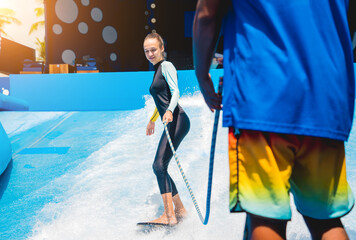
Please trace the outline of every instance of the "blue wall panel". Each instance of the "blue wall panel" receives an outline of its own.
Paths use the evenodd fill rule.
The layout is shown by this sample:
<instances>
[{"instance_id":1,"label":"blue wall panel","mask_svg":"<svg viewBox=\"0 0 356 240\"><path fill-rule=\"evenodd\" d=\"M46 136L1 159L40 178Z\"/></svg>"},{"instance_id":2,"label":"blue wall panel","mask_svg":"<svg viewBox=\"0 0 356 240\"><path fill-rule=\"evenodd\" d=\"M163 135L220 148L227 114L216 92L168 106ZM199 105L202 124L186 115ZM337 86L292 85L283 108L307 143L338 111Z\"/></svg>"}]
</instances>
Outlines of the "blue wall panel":
<instances>
[{"instance_id":1,"label":"blue wall panel","mask_svg":"<svg viewBox=\"0 0 356 240\"><path fill-rule=\"evenodd\" d=\"M19 98L28 102L30 107L29 111L94 111L117 110L129 110L138 109L144 107L144 95L149 95L149 87L151 83L153 75L152 71L148 72L123 72L101 73L73 74L48 74L10 75L10 92L11 96ZM194 70L182 70L178 72L179 89L182 95L191 94L200 90L196 79ZM215 69L210 72L216 87L220 76L223 76L223 69ZM354 65L356 70L356 63Z\"/></svg>"},{"instance_id":2,"label":"blue wall panel","mask_svg":"<svg viewBox=\"0 0 356 240\"><path fill-rule=\"evenodd\" d=\"M145 102L144 95L149 95L149 89L153 76L153 71L148 72L120 72L104 73L70 74L34 74L10 75L10 90L11 96L19 98L28 102L30 111L94 111L117 110L130 110L142 108ZM179 87L181 95L190 94L199 90L198 83L193 70L178 71ZM223 75L223 69L216 69L211 71L212 76L215 84L217 84L219 77Z\"/></svg>"},{"instance_id":3,"label":"blue wall panel","mask_svg":"<svg viewBox=\"0 0 356 240\"><path fill-rule=\"evenodd\" d=\"M10 86L9 81L10 83L9 77L0 77L0 93L2 93L2 88L9 90L9 84Z\"/></svg>"}]
</instances>

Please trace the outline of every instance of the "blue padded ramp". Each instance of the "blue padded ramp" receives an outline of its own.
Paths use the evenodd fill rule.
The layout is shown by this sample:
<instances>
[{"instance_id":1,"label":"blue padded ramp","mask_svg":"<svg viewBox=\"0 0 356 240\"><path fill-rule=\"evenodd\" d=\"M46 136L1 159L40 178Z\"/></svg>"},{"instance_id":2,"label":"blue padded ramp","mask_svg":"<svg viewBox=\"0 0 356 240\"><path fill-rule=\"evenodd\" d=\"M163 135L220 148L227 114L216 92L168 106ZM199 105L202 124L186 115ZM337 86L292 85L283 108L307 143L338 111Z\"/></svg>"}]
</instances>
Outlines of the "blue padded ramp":
<instances>
[{"instance_id":1,"label":"blue padded ramp","mask_svg":"<svg viewBox=\"0 0 356 240\"><path fill-rule=\"evenodd\" d=\"M5 95L0 93L0 111L28 111L29 109L29 104L24 100L14 97Z\"/></svg>"}]
</instances>

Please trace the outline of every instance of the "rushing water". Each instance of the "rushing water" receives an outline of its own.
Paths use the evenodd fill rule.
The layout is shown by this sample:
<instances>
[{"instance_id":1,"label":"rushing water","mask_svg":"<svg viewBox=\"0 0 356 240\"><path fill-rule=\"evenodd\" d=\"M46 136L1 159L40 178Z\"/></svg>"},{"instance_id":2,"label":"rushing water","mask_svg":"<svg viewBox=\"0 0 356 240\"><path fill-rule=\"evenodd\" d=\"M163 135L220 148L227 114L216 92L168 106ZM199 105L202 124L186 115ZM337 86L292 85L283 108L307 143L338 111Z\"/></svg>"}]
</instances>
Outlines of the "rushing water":
<instances>
[{"instance_id":1,"label":"rushing water","mask_svg":"<svg viewBox=\"0 0 356 240\"><path fill-rule=\"evenodd\" d=\"M3 198L10 203L0 208L12 224L11 236L15 239L56 239L60 240L81 239L188 239L242 239L245 214L230 214L228 210L228 186L229 176L227 148L227 129L220 127L217 140L210 221L207 226L202 225L199 219L174 160L170 164L169 171L176 184L181 197L190 215L171 232L155 231L149 234L144 234L137 231L136 222L151 220L159 216L163 209L155 177L151 167L158 142L163 130L161 123L157 121L155 134L149 137L145 135L146 124L155 106L151 98L147 98L145 108L133 111L117 112L74 112L63 121L57 124L57 128L42 132L44 137L31 147L67 147L70 151L61 155L24 155L18 154L14 160L12 174ZM191 130L178 149L177 154L190 183L201 209L205 213L205 202L211 135L214 116L206 106L200 94L181 98L180 103L191 119ZM0 120L13 141L19 141L17 136L27 136L44 124L64 117L67 113L21 113L0 113ZM20 175L15 168L25 167L26 171L33 170L37 177L34 181L43 182L18 199L7 197L7 191L15 191L12 176ZM348 181L356 194L356 130L353 131L347 144ZM292 203L293 217L287 229L288 239L310 239L307 229L300 215ZM356 238L356 215L354 210L342 219L352 240ZM42 162L43 158L54 163L54 167L48 167L35 163ZM24 212L20 215L11 215L18 207ZM20 165L21 161L29 161Z\"/></svg>"}]
</instances>

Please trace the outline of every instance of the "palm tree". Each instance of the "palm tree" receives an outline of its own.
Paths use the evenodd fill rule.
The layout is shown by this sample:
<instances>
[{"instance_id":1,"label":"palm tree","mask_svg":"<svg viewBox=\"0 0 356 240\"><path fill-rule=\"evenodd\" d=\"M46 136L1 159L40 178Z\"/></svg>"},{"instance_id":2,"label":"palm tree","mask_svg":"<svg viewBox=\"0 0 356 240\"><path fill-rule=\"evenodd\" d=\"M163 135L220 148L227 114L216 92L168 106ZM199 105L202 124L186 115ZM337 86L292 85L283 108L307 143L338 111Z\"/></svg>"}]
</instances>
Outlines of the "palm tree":
<instances>
[{"instance_id":1,"label":"palm tree","mask_svg":"<svg viewBox=\"0 0 356 240\"><path fill-rule=\"evenodd\" d=\"M36 40L35 45L36 43L37 49L36 47L37 55L36 60L45 62L46 61L45 44L45 40L41 41L37 36ZM32 24L29 33L29 35L36 31L40 28L45 27L45 22L46 21L42 20ZM34 10L36 17L41 18L45 17L44 16L44 7L39 7L37 8L34 9ZM44 2L43 0L37 0L38 3L42 4L42 6L43 6Z\"/></svg>"},{"instance_id":2,"label":"palm tree","mask_svg":"<svg viewBox=\"0 0 356 240\"><path fill-rule=\"evenodd\" d=\"M37 47L38 54L36 58L37 61L41 61L46 62L46 58L45 45L45 40L41 41L37 36L36 41L35 43Z\"/></svg>"},{"instance_id":3,"label":"palm tree","mask_svg":"<svg viewBox=\"0 0 356 240\"><path fill-rule=\"evenodd\" d=\"M11 9L5 8L0 8L0 35L7 36L9 35L4 31L4 26L7 24L12 24L14 23L20 25L21 23L18 19L14 17L15 13L16 12Z\"/></svg>"},{"instance_id":4,"label":"palm tree","mask_svg":"<svg viewBox=\"0 0 356 240\"><path fill-rule=\"evenodd\" d=\"M30 29L29 34L31 34L39 29L40 27L44 27L45 26L45 22L46 21L43 20L33 23ZM38 17L43 17L44 15L44 8L42 7L38 8L35 8L34 10L37 18Z\"/></svg>"}]
</instances>

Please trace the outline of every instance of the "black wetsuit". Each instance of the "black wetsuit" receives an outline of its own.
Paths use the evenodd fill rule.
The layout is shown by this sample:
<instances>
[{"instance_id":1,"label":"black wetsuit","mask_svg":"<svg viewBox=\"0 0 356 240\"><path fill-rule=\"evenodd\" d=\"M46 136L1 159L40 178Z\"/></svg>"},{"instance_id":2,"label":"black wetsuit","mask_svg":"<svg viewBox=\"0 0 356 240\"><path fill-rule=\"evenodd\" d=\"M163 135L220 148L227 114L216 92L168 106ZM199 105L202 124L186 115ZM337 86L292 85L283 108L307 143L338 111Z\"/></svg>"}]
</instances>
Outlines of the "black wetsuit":
<instances>
[{"instance_id":1,"label":"black wetsuit","mask_svg":"<svg viewBox=\"0 0 356 240\"><path fill-rule=\"evenodd\" d=\"M157 179L161 194L172 192L172 197L178 193L174 182L167 172L168 165L173 155L165 131L163 131L158 147L153 165L153 169ZM149 89L161 118L162 119L170 104L172 96L169 85L162 72L162 61L155 65L155 72L153 81ZM167 126L174 148L177 149L179 145L190 129L190 122L188 117L180 105L178 103L173 112L173 121L168 124Z\"/></svg>"}]
</instances>

